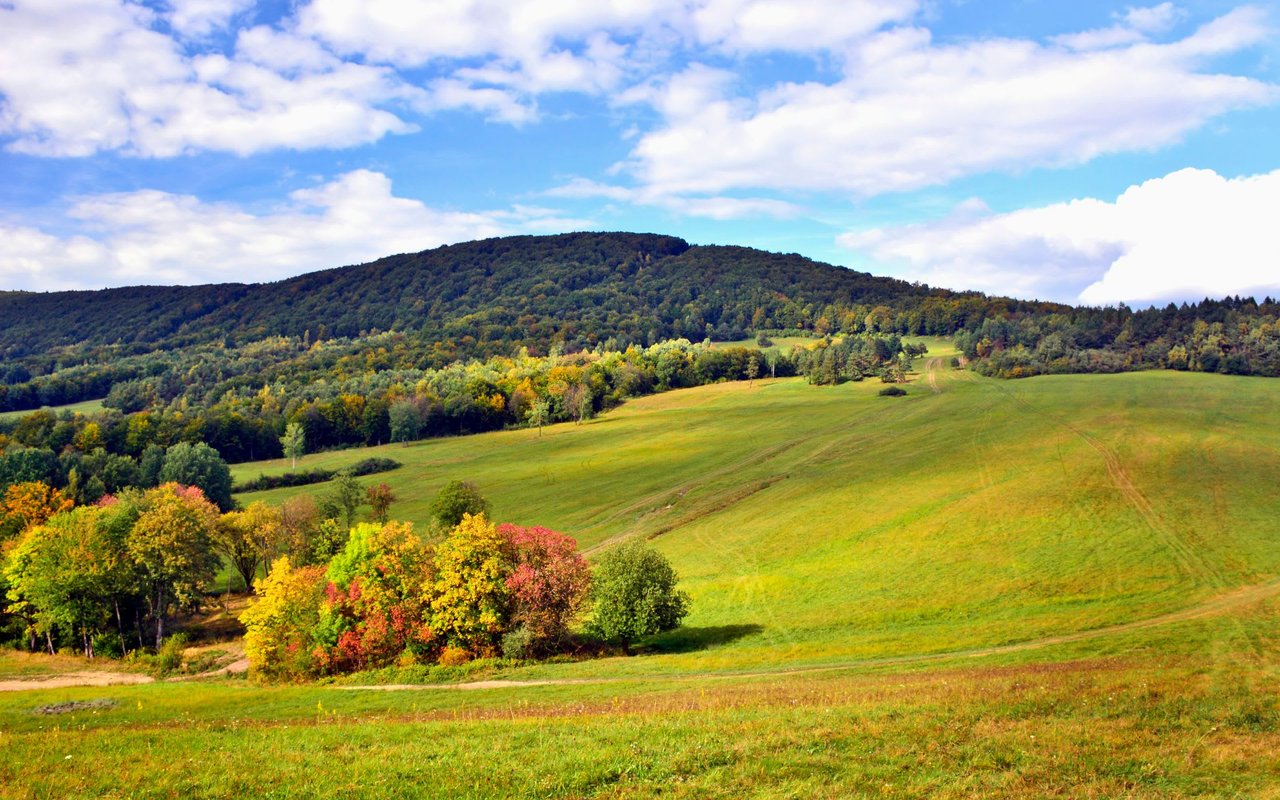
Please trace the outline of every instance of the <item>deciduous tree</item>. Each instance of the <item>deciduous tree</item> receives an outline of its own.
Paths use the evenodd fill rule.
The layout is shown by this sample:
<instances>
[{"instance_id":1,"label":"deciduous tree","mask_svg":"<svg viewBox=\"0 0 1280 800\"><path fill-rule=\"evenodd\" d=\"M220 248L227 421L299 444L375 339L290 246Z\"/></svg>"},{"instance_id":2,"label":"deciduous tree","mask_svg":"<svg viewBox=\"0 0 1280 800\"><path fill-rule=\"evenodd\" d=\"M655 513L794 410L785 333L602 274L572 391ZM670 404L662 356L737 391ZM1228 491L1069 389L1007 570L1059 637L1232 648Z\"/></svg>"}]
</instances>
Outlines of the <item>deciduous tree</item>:
<instances>
[{"instance_id":1,"label":"deciduous tree","mask_svg":"<svg viewBox=\"0 0 1280 800\"><path fill-rule=\"evenodd\" d=\"M627 650L638 639L677 627L689 611L689 597L676 588L678 578L667 559L658 552L640 543L621 545L604 556L592 577L592 597L595 611L590 625L604 640L619 643Z\"/></svg>"}]
</instances>

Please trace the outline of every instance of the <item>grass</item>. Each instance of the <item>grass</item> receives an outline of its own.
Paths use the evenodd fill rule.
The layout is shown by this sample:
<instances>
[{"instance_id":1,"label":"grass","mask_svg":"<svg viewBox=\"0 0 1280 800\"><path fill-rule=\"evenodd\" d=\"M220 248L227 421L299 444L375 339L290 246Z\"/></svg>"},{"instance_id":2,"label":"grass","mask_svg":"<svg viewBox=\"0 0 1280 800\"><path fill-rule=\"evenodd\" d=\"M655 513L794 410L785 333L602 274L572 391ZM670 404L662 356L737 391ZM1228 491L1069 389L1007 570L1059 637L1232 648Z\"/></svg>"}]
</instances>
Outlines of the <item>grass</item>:
<instances>
[{"instance_id":1,"label":"grass","mask_svg":"<svg viewBox=\"0 0 1280 800\"><path fill-rule=\"evenodd\" d=\"M816 388L796 379L717 385L640 399L589 423L394 446L308 456L302 466L341 466L371 455L389 455L406 466L383 476L401 498L392 515L425 524L430 497L447 479L473 479L493 502L496 518L566 530L594 555L620 540L645 537L672 559L694 601L687 627L649 642L644 656L509 668L499 675L537 685L465 692L436 688L387 693L330 686L262 687L243 681L33 691L0 696L0 797L175 796L672 797L1280 796L1280 544L1273 524L1280 511L1280 382L1174 373L1051 377L1000 383L946 367L950 354L936 341L901 398L878 397L879 381ZM39 705L105 698L117 704L51 717L31 713ZM286 467L280 462L237 466L238 477ZM245 495L278 502L298 489Z\"/></svg>"},{"instance_id":2,"label":"grass","mask_svg":"<svg viewBox=\"0 0 1280 800\"><path fill-rule=\"evenodd\" d=\"M58 406L45 406L38 410L50 411L56 413L67 412L86 415L101 411L103 407L101 398L76 403ZM35 410L23 410L19 411L0 411L0 422L15 421L33 412Z\"/></svg>"}]
</instances>

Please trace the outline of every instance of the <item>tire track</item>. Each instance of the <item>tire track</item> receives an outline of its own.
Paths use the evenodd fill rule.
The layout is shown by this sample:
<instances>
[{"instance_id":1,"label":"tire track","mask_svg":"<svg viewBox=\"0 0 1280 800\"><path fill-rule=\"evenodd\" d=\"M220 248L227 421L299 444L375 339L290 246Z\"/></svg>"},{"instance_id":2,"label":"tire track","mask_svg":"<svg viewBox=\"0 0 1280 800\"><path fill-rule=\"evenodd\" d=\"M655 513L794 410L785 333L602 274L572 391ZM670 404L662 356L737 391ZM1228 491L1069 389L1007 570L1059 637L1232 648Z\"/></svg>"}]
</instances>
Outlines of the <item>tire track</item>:
<instances>
[{"instance_id":1,"label":"tire track","mask_svg":"<svg viewBox=\"0 0 1280 800\"><path fill-rule=\"evenodd\" d=\"M1047 417L1082 440L1102 458L1112 484L1152 532L1158 536L1183 573L1194 581L1202 582L1219 589L1230 584L1218 568L1204 557L1191 538L1169 525L1150 501L1134 484L1115 452L1094 435L1065 419L1039 410L1018 393L993 382L992 386L1025 409L1035 414Z\"/></svg>"},{"instance_id":2,"label":"tire track","mask_svg":"<svg viewBox=\"0 0 1280 800\"><path fill-rule=\"evenodd\" d=\"M569 679L489 680L449 684L400 684L337 686L331 688L347 691L460 691L558 685L586 685L667 681L692 681L773 677L812 674L888 666L920 664L958 659L973 659L1036 650L1063 644L1085 641L1222 615L1250 605L1258 604L1280 595L1280 578L1265 583L1240 587L1190 607L1146 619L1004 645L931 653L867 659L856 659L802 667L780 667L772 669Z\"/></svg>"}]
</instances>

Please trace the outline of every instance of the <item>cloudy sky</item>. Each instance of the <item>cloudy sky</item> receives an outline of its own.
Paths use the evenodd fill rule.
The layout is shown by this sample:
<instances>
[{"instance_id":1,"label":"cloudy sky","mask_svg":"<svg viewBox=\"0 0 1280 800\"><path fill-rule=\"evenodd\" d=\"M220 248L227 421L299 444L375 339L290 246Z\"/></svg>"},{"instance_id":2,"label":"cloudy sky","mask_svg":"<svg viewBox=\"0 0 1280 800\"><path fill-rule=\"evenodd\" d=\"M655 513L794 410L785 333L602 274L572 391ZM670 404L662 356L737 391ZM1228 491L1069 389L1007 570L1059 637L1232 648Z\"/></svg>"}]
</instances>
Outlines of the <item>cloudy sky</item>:
<instances>
[{"instance_id":1,"label":"cloudy sky","mask_svg":"<svg viewBox=\"0 0 1280 800\"><path fill-rule=\"evenodd\" d=\"M1272 2L1193 0L1146 5L1078 0L304 0L258 3L247 0L0 0L0 288L42 290L139 284L259 281L487 236L581 230L670 232L696 243L746 244L937 285L1092 304L1141 304L1233 294L1280 294L1280 12Z\"/></svg>"}]
</instances>

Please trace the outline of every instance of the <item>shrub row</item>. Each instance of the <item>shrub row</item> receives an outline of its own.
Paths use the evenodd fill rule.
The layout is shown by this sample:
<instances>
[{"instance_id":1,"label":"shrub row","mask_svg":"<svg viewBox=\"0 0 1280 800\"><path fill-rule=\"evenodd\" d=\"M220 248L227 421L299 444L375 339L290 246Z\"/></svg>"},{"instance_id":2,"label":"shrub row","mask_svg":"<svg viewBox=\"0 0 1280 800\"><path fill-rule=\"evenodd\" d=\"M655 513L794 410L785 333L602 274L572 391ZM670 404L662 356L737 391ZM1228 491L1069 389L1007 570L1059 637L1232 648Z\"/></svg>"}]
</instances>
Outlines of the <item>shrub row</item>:
<instances>
[{"instance_id":1,"label":"shrub row","mask_svg":"<svg viewBox=\"0 0 1280 800\"><path fill-rule=\"evenodd\" d=\"M233 488L233 493L250 492L309 485L329 481L341 472L350 474L357 477L391 471L400 467L401 463L389 458L371 457L341 470L318 469L296 472L290 472L272 476L261 474L256 478L237 484Z\"/></svg>"}]
</instances>

